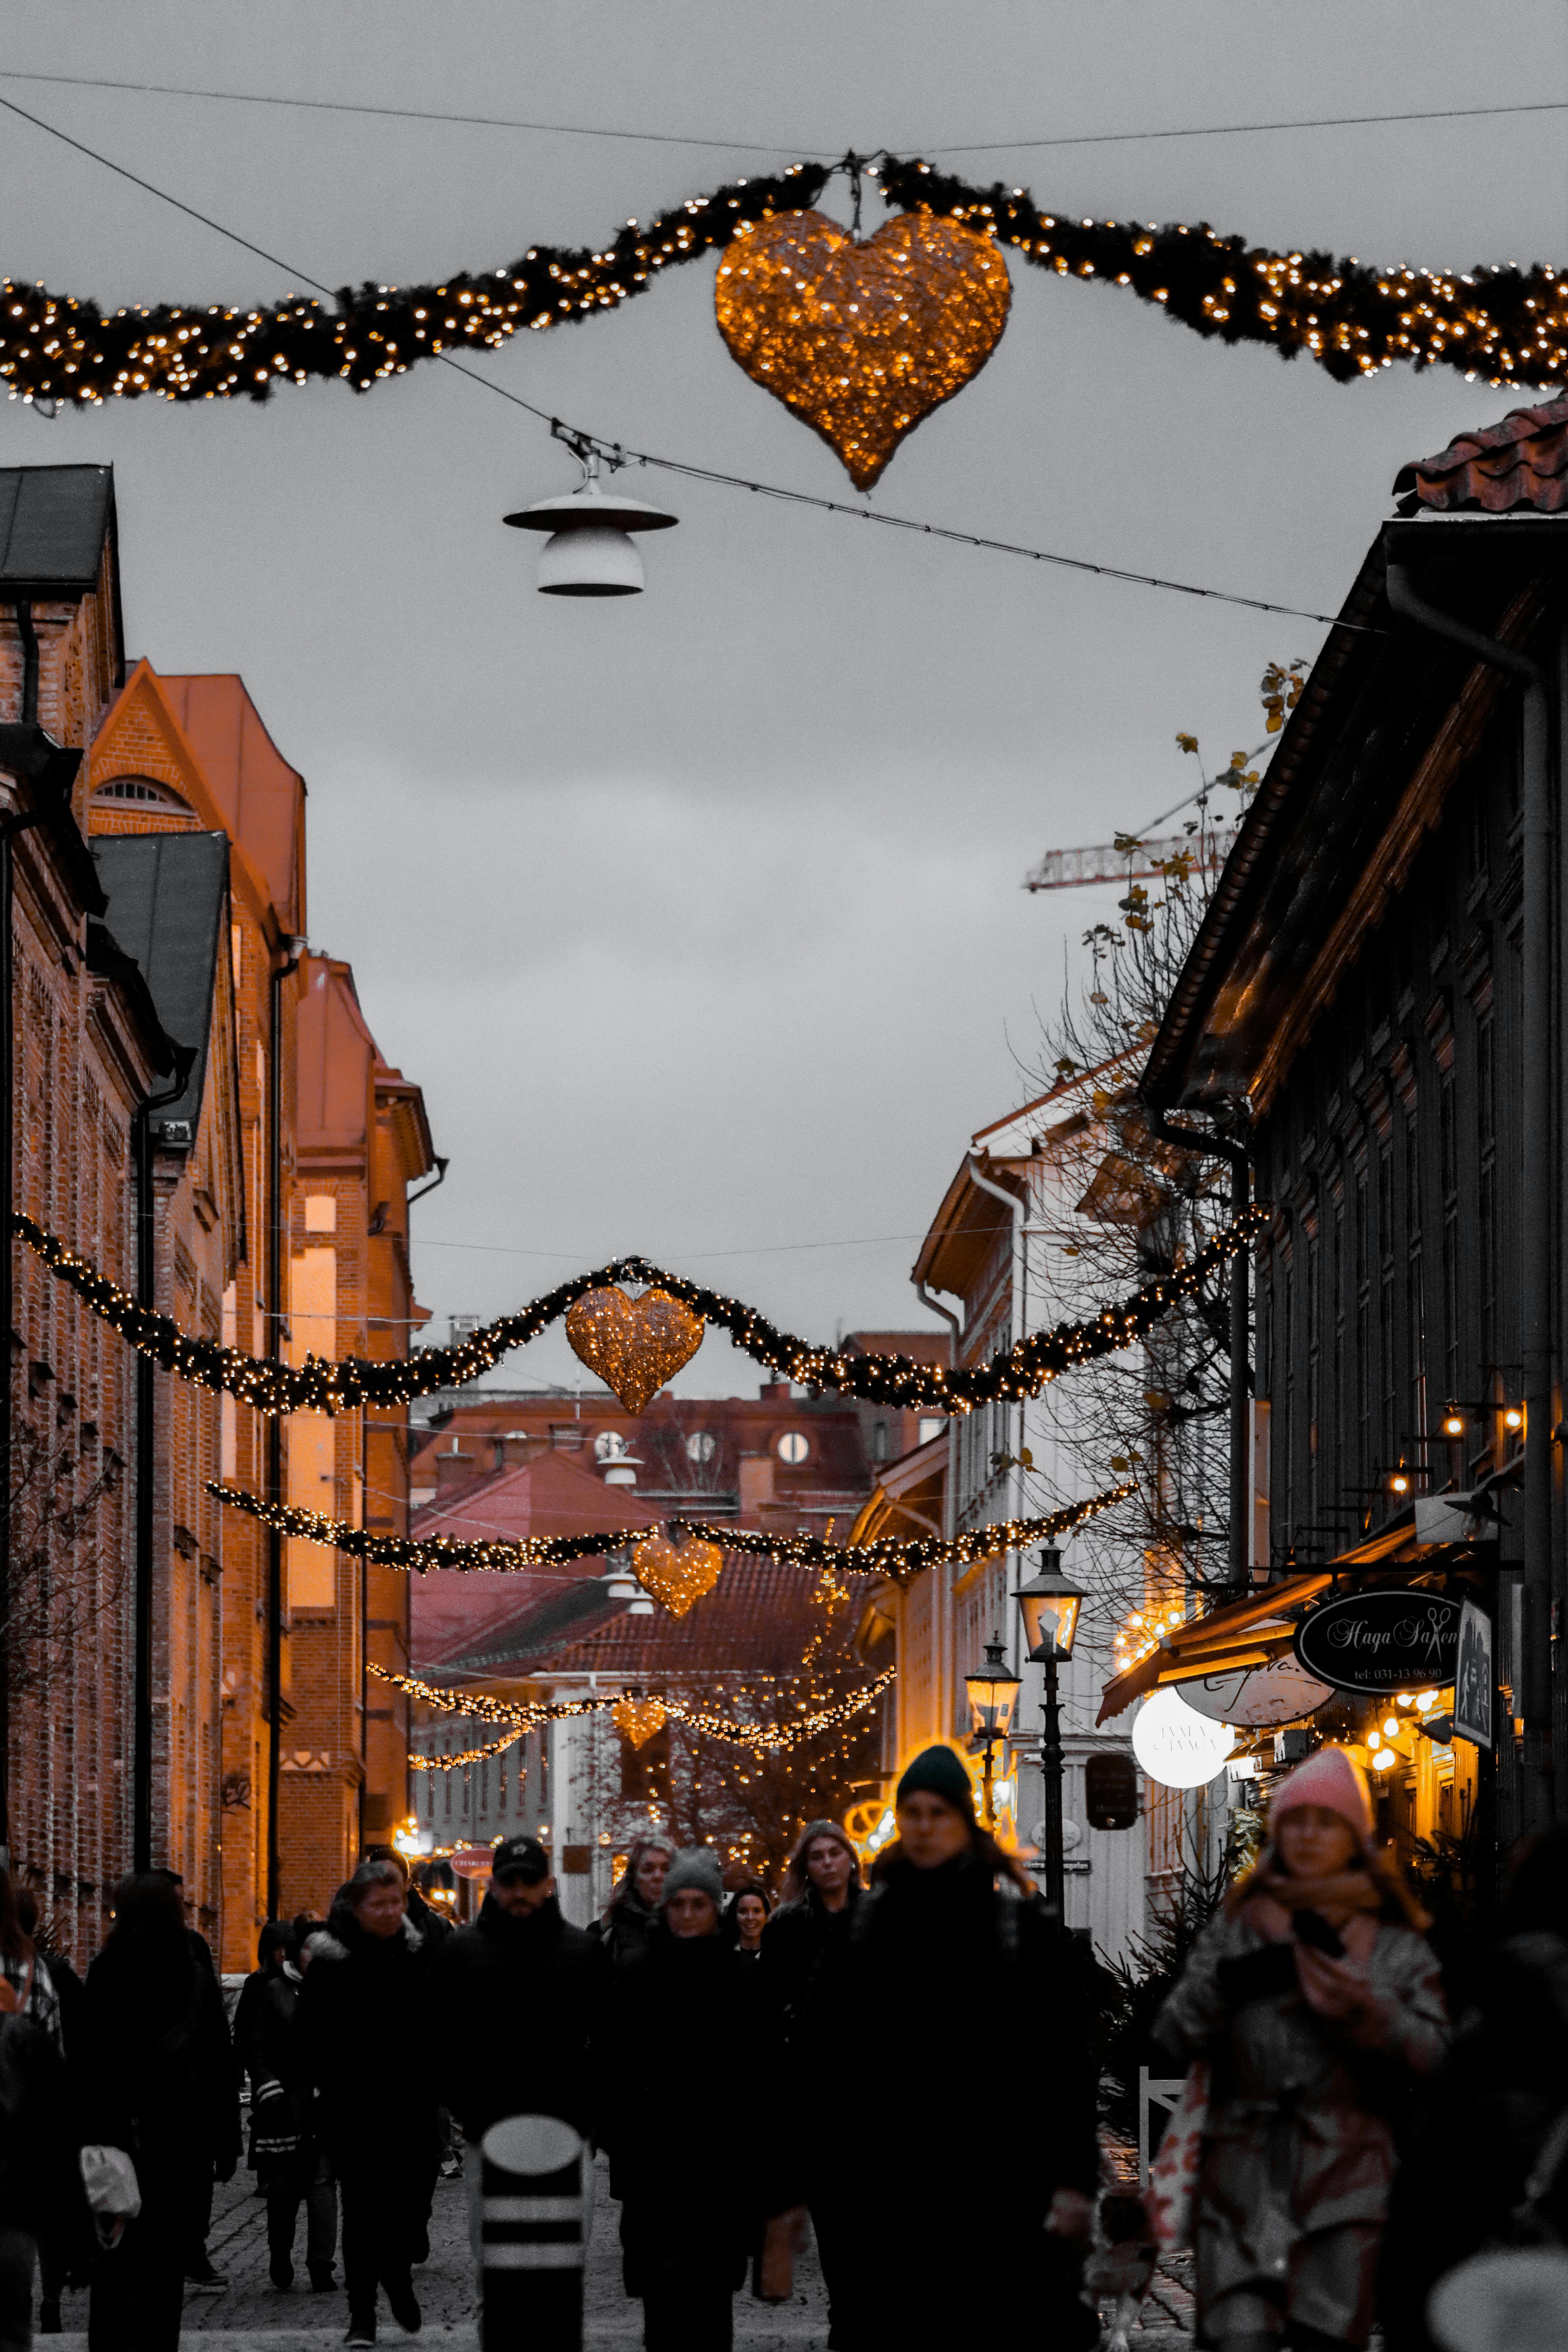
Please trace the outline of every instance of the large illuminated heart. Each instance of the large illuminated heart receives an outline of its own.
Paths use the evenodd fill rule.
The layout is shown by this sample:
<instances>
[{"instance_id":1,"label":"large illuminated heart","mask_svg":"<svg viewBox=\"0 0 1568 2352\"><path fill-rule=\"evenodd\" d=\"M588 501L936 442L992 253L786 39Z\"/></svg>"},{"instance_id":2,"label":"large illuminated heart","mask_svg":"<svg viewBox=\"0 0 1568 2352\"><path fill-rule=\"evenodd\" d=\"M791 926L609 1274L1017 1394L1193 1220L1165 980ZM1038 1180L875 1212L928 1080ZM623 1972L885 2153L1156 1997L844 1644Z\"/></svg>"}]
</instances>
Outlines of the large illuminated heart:
<instances>
[{"instance_id":1,"label":"large illuminated heart","mask_svg":"<svg viewBox=\"0 0 1568 2352\"><path fill-rule=\"evenodd\" d=\"M872 488L900 442L932 409L951 398L983 367L1005 327L1012 290L1004 257L989 238L952 220L926 214L900 215L862 243L816 211L770 215L738 234L720 264L715 294L717 323L731 354L754 381L784 402L833 447L859 489Z\"/></svg>"},{"instance_id":2,"label":"large illuminated heart","mask_svg":"<svg viewBox=\"0 0 1568 2352\"><path fill-rule=\"evenodd\" d=\"M667 1719L667 1708L658 1697L639 1698L627 1697L621 1700L610 1710L612 1721L634 1749L639 1749L662 1728Z\"/></svg>"},{"instance_id":3,"label":"large illuminated heart","mask_svg":"<svg viewBox=\"0 0 1568 2352\"><path fill-rule=\"evenodd\" d=\"M640 1542L632 1552L632 1570L641 1586L677 1620L714 1586L723 1569L723 1552L720 1547L690 1537L677 1547L660 1533Z\"/></svg>"},{"instance_id":4,"label":"large illuminated heart","mask_svg":"<svg viewBox=\"0 0 1568 2352\"><path fill-rule=\"evenodd\" d=\"M696 1354L706 1329L701 1317L662 1290L649 1289L634 1302L616 1286L588 1290L568 1309L563 1328L577 1357L607 1385L628 1412L640 1413L662 1385Z\"/></svg>"}]
</instances>

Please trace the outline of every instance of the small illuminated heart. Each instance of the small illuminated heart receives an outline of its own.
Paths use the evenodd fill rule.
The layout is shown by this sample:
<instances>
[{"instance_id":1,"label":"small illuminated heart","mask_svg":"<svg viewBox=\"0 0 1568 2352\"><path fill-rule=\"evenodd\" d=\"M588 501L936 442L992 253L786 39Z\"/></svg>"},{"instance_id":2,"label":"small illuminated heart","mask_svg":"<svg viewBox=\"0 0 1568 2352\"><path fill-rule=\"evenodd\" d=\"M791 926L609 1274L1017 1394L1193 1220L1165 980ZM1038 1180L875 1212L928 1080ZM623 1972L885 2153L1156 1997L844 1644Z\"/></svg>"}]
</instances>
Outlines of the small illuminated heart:
<instances>
[{"instance_id":1,"label":"small illuminated heart","mask_svg":"<svg viewBox=\"0 0 1568 2352\"><path fill-rule=\"evenodd\" d=\"M691 1537L677 1546L661 1534L650 1537L637 1546L632 1555L633 1570L642 1587L675 1618L679 1618L715 1585L724 1567L721 1548Z\"/></svg>"},{"instance_id":2,"label":"small illuminated heart","mask_svg":"<svg viewBox=\"0 0 1568 2352\"><path fill-rule=\"evenodd\" d=\"M698 1352L704 1334L703 1319L663 1290L650 1289L634 1302L617 1286L591 1289L574 1302L563 1320L567 1337L577 1357L611 1389L626 1412L640 1413L661 1386Z\"/></svg>"},{"instance_id":3,"label":"small illuminated heart","mask_svg":"<svg viewBox=\"0 0 1568 2352\"><path fill-rule=\"evenodd\" d=\"M833 447L859 489L872 488L902 439L933 409L954 395L984 364L1006 325L1011 290L1005 262L993 241L958 222L926 214L900 215L862 243L816 210L766 216L735 236L720 264L715 292L717 324L733 357L754 381L787 404Z\"/></svg>"},{"instance_id":4,"label":"small illuminated heart","mask_svg":"<svg viewBox=\"0 0 1568 2352\"><path fill-rule=\"evenodd\" d=\"M626 1699L617 1703L611 1710L612 1721L634 1749L639 1749L657 1735L667 1720L667 1708L658 1698Z\"/></svg>"}]
</instances>

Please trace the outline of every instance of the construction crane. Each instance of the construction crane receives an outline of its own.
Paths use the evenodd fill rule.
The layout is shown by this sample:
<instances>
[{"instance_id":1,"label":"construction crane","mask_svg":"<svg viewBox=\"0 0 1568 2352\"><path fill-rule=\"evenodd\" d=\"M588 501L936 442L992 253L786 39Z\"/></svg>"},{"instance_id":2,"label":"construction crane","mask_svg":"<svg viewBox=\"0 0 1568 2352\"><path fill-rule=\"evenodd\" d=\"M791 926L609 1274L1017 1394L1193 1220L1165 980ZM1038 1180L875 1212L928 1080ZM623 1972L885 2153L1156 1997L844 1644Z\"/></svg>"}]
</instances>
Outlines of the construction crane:
<instances>
[{"instance_id":1,"label":"construction crane","mask_svg":"<svg viewBox=\"0 0 1568 2352\"><path fill-rule=\"evenodd\" d=\"M1223 827L1201 822L1178 834L1161 835L1155 830L1189 805L1205 800L1208 793L1228 780L1223 776L1205 785L1158 816L1139 835L1121 835L1110 845L1047 851L1022 885L1030 892L1148 879L1158 876L1172 858L1181 856L1191 858L1194 872L1215 873L1224 865L1240 820Z\"/></svg>"}]
</instances>

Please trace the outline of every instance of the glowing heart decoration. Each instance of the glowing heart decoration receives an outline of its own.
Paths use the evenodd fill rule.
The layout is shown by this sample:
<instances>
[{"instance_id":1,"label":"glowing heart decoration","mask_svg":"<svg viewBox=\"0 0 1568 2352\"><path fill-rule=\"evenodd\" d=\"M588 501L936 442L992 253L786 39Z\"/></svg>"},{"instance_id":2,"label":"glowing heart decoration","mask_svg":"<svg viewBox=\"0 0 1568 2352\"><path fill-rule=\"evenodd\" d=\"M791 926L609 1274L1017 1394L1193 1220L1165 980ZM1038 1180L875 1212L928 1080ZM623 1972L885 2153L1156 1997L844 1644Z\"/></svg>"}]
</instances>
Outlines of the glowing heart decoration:
<instances>
[{"instance_id":1,"label":"glowing heart decoration","mask_svg":"<svg viewBox=\"0 0 1568 2352\"><path fill-rule=\"evenodd\" d=\"M640 1749L662 1728L667 1719L668 1712L663 1703L655 1697L638 1699L627 1697L610 1709L612 1721L634 1749Z\"/></svg>"},{"instance_id":2,"label":"glowing heart decoration","mask_svg":"<svg viewBox=\"0 0 1568 2352\"><path fill-rule=\"evenodd\" d=\"M674 1617L679 1619L716 1584L724 1566L721 1548L690 1537L677 1547L662 1535L654 1535L637 1545L632 1554L632 1569L641 1586Z\"/></svg>"},{"instance_id":3,"label":"glowing heart decoration","mask_svg":"<svg viewBox=\"0 0 1568 2352\"><path fill-rule=\"evenodd\" d=\"M1006 323L1012 289L1004 257L989 238L956 222L924 213L896 216L862 243L816 211L769 215L736 236L719 268L715 298L719 329L737 363L816 431L837 453L858 488L870 489L902 440L931 410L957 394L987 361Z\"/></svg>"},{"instance_id":4,"label":"glowing heart decoration","mask_svg":"<svg viewBox=\"0 0 1568 2352\"><path fill-rule=\"evenodd\" d=\"M665 1383L698 1351L706 1329L702 1318L666 1292L651 1288L634 1302L616 1286L588 1290L569 1308L563 1323L570 1344L581 1360L606 1384L627 1412L639 1414Z\"/></svg>"}]
</instances>

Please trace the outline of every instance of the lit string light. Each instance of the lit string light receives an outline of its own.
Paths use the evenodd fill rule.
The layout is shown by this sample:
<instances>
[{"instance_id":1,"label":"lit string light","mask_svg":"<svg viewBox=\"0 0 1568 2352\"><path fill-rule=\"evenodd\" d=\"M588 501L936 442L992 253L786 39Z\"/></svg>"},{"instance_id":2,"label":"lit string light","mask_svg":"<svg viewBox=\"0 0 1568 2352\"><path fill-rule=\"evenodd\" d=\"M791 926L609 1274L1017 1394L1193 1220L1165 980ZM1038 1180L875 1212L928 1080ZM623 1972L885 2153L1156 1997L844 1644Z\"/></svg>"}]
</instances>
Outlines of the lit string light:
<instances>
[{"instance_id":1,"label":"lit string light","mask_svg":"<svg viewBox=\"0 0 1568 2352\"><path fill-rule=\"evenodd\" d=\"M369 1673L439 1712L506 1726L495 1741L446 1757L428 1757L410 1749L407 1759L412 1769L426 1771L444 1770L483 1760L503 1752L541 1723L612 1711L637 1696L625 1689L578 1701L509 1704L433 1685L416 1677L402 1675L372 1664ZM889 1667L859 1689L784 1724L750 1724L665 1696L661 1700L667 1717L707 1737L751 1748L759 1754L781 1754L847 1722L871 1706L895 1679L897 1668Z\"/></svg>"},{"instance_id":2,"label":"lit string light","mask_svg":"<svg viewBox=\"0 0 1568 2352\"><path fill-rule=\"evenodd\" d=\"M0 283L0 377L14 397L92 404L151 394L174 401L268 396L277 384L338 379L362 392L427 358L502 346L511 339L615 309L649 289L666 270L718 249L771 214L812 208L837 165L803 162L674 205L645 226L629 219L599 249L535 246L508 266L409 288L367 283L338 290L335 310L300 294L257 308L167 304L102 312L95 302L10 278ZM1568 368L1568 308L1562 274L1545 266L1483 265L1466 272L1373 266L1307 251L1274 252L1206 226L1075 219L1042 211L1023 187L981 186L917 161L887 156L868 168L895 210L934 213L978 230L1051 272L1125 289L1199 334L1307 354L1341 382L1397 363L1448 367L1498 383L1552 383Z\"/></svg>"},{"instance_id":3,"label":"lit string light","mask_svg":"<svg viewBox=\"0 0 1568 2352\"><path fill-rule=\"evenodd\" d=\"M184 1380L235 1395L265 1415L401 1404L473 1381L558 1319L588 1290L627 1279L655 1286L728 1333L737 1347L794 1382L889 1405L963 1414L987 1402L1016 1402L1035 1396L1064 1372L1135 1345L1173 1307L1201 1292L1205 1283L1264 1229L1271 1212L1258 1204L1215 1235L1193 1258L1083 1321L1030 1334L979 1366L949 1368L895 1354L849 1354L783 1332L754 1309L631 1255L574 1278L456 1344L400 1359L330 1360L312 1355L296 1368L186 1335L172 1318L150 1311L28 1216L14 1214L14 1231L89 1307L138 1350Z\"/></svg>"},{"instance_id":4,"label":"lit string light","mask_svg":"<svg viewBox=\"0 0 1568 2352\"><path fill-rule=\"evenodd\" d=\"M861 1545L835 1544L826 1538L763 1534L712 1523L669 1518L665 1527L678 1542L689 1538L729 1553L850 1574L874 1575L900 1584L934 1566L964 1565L1055 1539L1127 1498L1136 1491L1135 1482L1128 1481L1046 1516L981 1526L950 1539L880 1538ZM242 1511L281 1534L331 1547L379 1566L418 1573L435 1570L505 1573L636 1548L645 1555L650 1533L646 1527L521 1541L468 1541L445 1537L413 1538L375 1534L299 1506L270 1503L239 1488L211 1480L205 1490L220 1503Z\"/></svg>"}]
</instances>

